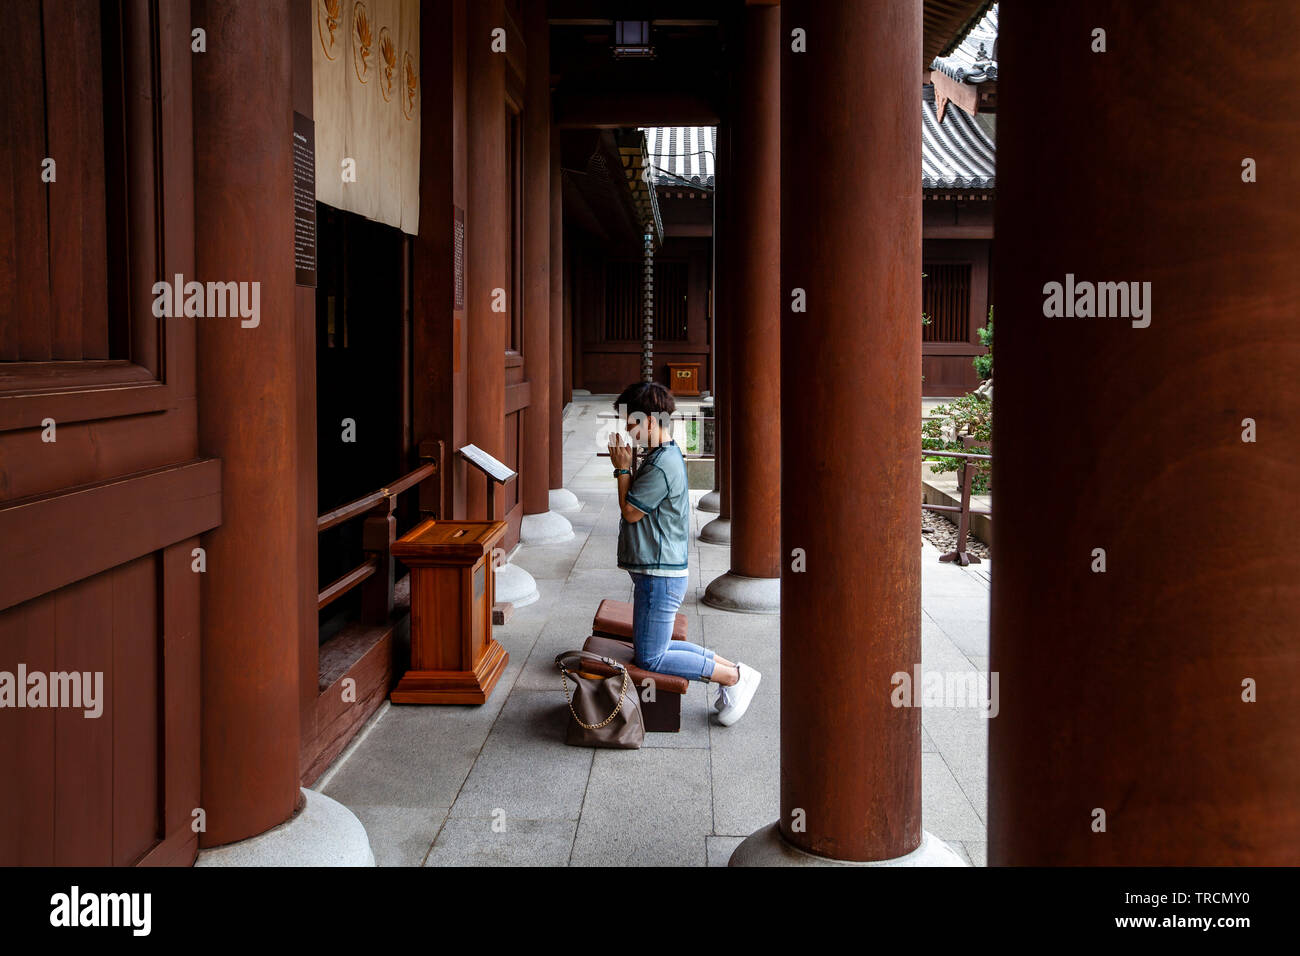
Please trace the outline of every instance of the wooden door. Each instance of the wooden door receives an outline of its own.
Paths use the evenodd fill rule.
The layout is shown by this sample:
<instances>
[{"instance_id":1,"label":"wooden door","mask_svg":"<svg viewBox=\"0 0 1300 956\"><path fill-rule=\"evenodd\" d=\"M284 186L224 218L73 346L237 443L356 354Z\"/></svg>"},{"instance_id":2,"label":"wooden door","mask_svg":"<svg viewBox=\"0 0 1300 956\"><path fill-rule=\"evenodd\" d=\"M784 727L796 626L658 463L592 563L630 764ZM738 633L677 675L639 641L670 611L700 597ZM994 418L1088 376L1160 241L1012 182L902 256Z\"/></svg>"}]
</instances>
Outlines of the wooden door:
<instances>
[{"instance_id":1,"label":"wooden door","mask_svg":"<svg viewBox=\"0 0 1300 956\"><path fill-rule=\"evenodd\" d=\"M6 5L0 52L9 117L0 150L0 473L0 680L23 671L49 681L44 702L29 684L28 708L0 710L0 865L117 865L192 862L198 846L193 813L199 806L199 574L203 566L198 535L220 522L220 462L198 455L194 337L194 318L155 316L155 282L194 279L190 16L188 0L16 0ZM96 709L50 703L88 702L97 696ZM76 689L72 675L90 676Z\"/></svg>"}]
</instances>

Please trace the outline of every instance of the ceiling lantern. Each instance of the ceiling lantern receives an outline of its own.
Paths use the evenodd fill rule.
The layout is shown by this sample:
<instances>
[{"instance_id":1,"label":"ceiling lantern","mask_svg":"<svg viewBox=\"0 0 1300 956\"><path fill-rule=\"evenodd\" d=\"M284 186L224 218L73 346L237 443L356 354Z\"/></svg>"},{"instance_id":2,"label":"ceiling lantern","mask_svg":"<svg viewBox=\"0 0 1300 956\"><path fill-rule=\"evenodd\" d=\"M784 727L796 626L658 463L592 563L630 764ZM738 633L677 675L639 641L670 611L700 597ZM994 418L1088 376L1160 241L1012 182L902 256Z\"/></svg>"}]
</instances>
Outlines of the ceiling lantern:
<instances>
[{"instance_id":1,"label":"ceiling lantern","mask_svg":"<svg viewBox=\"0 0 1300 956\"><path fill-rule=\"evenodd\" d=\"M615 35L613 51L615 57L626 58L653 58L654 49L650 41L650 20L621 20L614 23Z\"/></svg>"}]
</instances>

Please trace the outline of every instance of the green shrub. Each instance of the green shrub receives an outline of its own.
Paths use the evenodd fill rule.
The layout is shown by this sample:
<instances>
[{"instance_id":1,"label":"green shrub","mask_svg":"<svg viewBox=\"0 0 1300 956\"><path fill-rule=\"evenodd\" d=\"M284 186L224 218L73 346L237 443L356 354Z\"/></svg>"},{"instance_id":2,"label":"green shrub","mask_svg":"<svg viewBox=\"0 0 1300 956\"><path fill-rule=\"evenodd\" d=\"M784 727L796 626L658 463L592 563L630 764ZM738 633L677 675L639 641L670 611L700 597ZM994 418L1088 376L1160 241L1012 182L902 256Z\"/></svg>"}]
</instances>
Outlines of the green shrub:
<instances>
[{"instance_id":1,"label":"green shrub","mask_svg":"<svg viewBox=\"0 0 1300 956\"><path fill-rule=\"evenodd\" d=\"M993 377L993 307L989 307L987 325L977 330L982 345L988 348L988 354L975 356L972 363L980 379L985 382Z\"/></svg>"},{"instance_id":2,"label":"green shrub","mask_svg":"<svg viewBox=\"0 0 1300 956\"><path fill-rule=\"evenodd\" d=\"M977 444L967 449L960 440L962 436L973 436L977 441L992 442L992 401L971 394L956 398L950 405L938 405L932 413L936 420L922 422L922 449L932 450L989 454L989 447ZM991 462L978 462L972 485L972 494L988 494L991 488ZM961 459L949 458L929 459L932 473L955 472L961 469ZM942 434L943 419L951 418L955 424L957 440L946 440Z\"/></svg>"}]
</instances>

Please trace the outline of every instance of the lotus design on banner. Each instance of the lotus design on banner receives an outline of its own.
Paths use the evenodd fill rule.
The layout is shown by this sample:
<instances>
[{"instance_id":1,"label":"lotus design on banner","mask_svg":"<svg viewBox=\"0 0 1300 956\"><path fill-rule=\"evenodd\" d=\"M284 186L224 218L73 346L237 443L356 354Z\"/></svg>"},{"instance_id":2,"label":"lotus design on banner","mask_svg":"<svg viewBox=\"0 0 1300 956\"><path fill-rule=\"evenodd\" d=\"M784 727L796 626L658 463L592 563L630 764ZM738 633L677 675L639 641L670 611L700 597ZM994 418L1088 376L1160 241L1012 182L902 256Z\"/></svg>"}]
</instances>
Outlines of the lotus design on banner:
<instances>
[{"instance_id":1,"label":"lotus design on banner","mask_svg":"<svg viewBox=\"0 0 1300 956\"><path fill-rule=\"evenodd\" d=\"M370 71L369 58L372 54L373 40L373 30L367 9L364 3L355 3L353 15L353 56L354 66L358 80L364 84L368 82Z\"/></svg>"},{"instance_id":2,"label":"lotus design on banner","mask_svg":"<svg viewBox=\"0 0 1300 956\"><path fill-rule=\"evenodd\" d=\"M380 85L380 91L386 103L391 100L397 63L397 54L391 33L386 26L380 29L379 40L379 49L381 58L383 62Z\"/></svg>"},{"instance_id":3,"label":"lotus design on banner","mask_svg":"<svg viewBox=\"0 0 1300 956\"><path fill-rule=\"evenodd\" d=\"M312 48L312 118L315 153L315 198L319 202L416 234L419 220L421 38L420 29L421 0L311 0L316 13L319 48Z\"/></svg>"},{"instance_id":4,"label":"lotus design on banner","mask_svg":"<svg viewBox=\"0 0 1300 956\"><path fill-rule=\"evenodd\" d=\"M414 59L408 50L404 55L404 94L402 100L403 113L407 120L412 119L419 88L419 78Z\"/></svg>"},{"instance_id":5,"label":"lotus design on banner","mask_svg":"<svg viewBox=\"0 0 1300 956\"><path fill-rule=\"evenodd\" d=\"M340 44L336 35L342 18L342 8L343 0L317 0L317 12L318 34L320 39L322 51L326 58L331 61L337 58Z\"/></svg>"}]
</instances>

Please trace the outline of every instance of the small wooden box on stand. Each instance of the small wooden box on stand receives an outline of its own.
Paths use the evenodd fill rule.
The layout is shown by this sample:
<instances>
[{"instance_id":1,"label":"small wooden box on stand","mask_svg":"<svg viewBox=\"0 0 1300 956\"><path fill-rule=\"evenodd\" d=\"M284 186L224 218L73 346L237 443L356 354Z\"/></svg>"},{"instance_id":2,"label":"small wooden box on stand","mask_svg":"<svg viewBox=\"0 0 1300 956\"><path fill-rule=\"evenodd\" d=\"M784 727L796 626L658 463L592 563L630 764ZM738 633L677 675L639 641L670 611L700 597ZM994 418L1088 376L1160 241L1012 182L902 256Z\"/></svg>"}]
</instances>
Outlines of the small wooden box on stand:
<instances>
[{"instance_id":1,"label":"small wooden box on stand","mask_svg":"<svg viewBox=\"0 0 1300 956\"><path fill-rule=\"evenodd\" d=\"M495 520L495 483L504 484L517 476L513 470L471 444L457 450L459 455L486 475L487 484L487 520L425 520L393 544L391 554L411 568L411 666L389 696L392 703L455 704L483 704L508 664L508 654L491 633L495 615L495 549L507 531L507 522Z\"/></svg>"},{"instance_id":2,"label":"small wooden box on stand","mask_svg":"<svg viewBox=\"0 0 1300 956\"><path fill-rule=\"evenodd\" d=\"M411 568L411 666L390 694L392 703L452 704L483 704L508 664L508 654L492 635L492 608L495 592L493 551L508 527L504 521L463 521L430 519L416 526L393 545L392 554Z\"/></svg>"}]
</instances>

